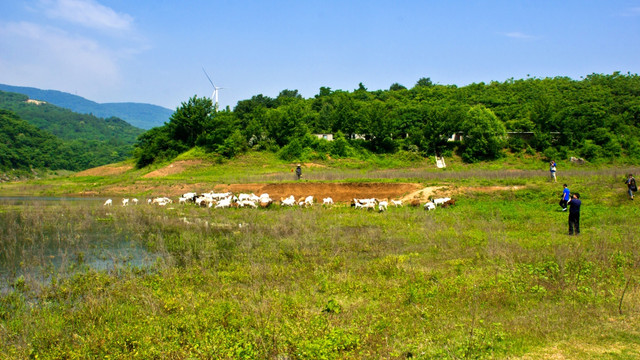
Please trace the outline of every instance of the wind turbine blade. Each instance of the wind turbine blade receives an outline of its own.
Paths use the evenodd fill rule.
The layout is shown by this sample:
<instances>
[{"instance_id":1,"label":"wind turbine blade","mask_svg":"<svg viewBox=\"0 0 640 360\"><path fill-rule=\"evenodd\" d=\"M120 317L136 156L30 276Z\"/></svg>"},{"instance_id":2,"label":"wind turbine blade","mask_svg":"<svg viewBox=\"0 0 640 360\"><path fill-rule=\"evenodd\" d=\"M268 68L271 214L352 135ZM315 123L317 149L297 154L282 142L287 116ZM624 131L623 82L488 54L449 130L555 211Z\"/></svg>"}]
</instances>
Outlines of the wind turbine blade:
<instances>
[{"instance_id":1,"label":"wind turbine blade","mask_svg":"<svg viewBox=\"0 0 640 360\"><path fill-rule=\"evenodd\" d=\"M211 79L204 68L205 67L202 67L203 71L205 74L207 78L211 84L214 88L215 90L215 85L213 83Z\"/></svg>"}]
</instances>

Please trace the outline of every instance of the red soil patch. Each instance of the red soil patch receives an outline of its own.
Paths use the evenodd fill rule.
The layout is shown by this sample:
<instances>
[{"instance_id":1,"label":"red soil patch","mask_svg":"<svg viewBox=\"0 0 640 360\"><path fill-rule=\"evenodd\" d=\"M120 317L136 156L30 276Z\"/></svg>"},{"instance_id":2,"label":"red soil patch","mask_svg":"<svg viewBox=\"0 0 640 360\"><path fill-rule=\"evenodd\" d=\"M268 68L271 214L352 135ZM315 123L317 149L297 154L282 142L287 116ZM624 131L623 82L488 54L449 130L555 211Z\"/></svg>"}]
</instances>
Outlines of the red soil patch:
<instances>
[{"instance_id":1,"label":"red soil patch","mask_svg":"<svg viewBox=\"0 0 640 360\"><path fill-rule=\"evenodd\" d=\"M181 161L176 161L171 164L167 166L153 171L143 176L145 178L151 178L162 177L170 175L178 174L186 170L200 165L205 162L201 160L179 160Z\"/></svg>"},{"instance_id":2,"label":"red soil patch","mask_svg":"<svg viewBox=\"0 0 640 360\"><path fill-rule=\"evenodd\" d=\"M448 196L454 197L458 194L466 192L485 192L517 190L524 186L497 186L458 188L452 188L448 186L439 186L425 187L417 183L310 183L306 182L284 183L219 184L214 186L208 183L176 184L170 185L150 185L142 182L131 185L123 186L114 185L106 188L99 194L95 193L90 195L128 196L146 193L148 197L159 196L166 196L175 198L187 192L195 192L199 193L213 191L217 192L252 193L259 195L263 193L269 194L272 199L277 200L292 195L296 198L312 195L320 202L322 198L330 197L337 202L349 202L354 198L400 199L407 203L414 199L423 204L431 198Z\"/></svg>"},{"instance_id":3,"label":"red soil patch","mask_svg":"<svg viewBox=\"0 0 640 360\"><path fill-rule=\"evenodd\" d=\"M106 165L98 167L90 169L88 169L77 173L73 176L79 177L80 176L105 176L118 175L130 170L133 169L133 165L113 166L115 165Z\"/></svg>"}]
</instances>

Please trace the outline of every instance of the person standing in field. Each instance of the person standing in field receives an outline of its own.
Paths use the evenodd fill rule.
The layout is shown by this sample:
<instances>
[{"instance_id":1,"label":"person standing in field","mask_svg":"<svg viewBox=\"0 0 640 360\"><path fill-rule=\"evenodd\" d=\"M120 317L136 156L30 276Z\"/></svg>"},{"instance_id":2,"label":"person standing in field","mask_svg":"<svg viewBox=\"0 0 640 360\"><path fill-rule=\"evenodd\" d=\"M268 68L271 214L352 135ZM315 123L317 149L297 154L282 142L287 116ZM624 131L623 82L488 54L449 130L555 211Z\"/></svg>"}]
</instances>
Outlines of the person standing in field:
<instances>
[{"instance_id":1,"label":"person standing in field","mask_svg":"<svg viewBox=\"0 0 640 360\"><path fill-rule=\"evenodd\" d=\"M557 182L556 172L557 170L557 166L555 161L553 159L550 163L550 178L555 182Z\"/></svg>"},{"instance_id":2,"label":"person standing in field","mask_svg":"<svg viewBox=\"0 0 640 360\"><path fill-rule=\"evenodd\" d=\"M295 170L295 173L297 177L297 180L300 180L302 174L301 165L299 164L297 164L297 166Z\"/></svg>"},{"instance_id":3,"label":"person standing in field","mask_svg":"<svg viewBox=\"0 0 640 360\"><path fill-rule=\"evenodd\" d=\"M632 174L629 174L627 179L626 179L625 183L628 187L628 192L630 200L634 200L634 192L638 190L637 189L636 181Z\"/></svg>"},{"instance_id":4,"label":"person standing in field","mask_svg":"<svg viewBox=\"0 0 640 360\"><path fill-rule=\"evenodd\" d=\"M563 184L563 189L562 196L560 202L560 206L562 207L562 211L566 211L567 209L567 205L570 198L570 191L566 184Z\"/></svg>"},{"instance_id":5,"label":"person standing in field","mask_svg":"<svg viewBox=\"0 0 640 360\"><path fill-rule=\"evenodd\" d=\"M574 193L571 198L568 202L570 208L569 211L569 222L568 220L569 228L569 235L573 235L575 230L575 234L578 235L580 234L580 229L579 225L580 221L580 214L581 202L579 193Z\"/></svg>"}]
</instances>

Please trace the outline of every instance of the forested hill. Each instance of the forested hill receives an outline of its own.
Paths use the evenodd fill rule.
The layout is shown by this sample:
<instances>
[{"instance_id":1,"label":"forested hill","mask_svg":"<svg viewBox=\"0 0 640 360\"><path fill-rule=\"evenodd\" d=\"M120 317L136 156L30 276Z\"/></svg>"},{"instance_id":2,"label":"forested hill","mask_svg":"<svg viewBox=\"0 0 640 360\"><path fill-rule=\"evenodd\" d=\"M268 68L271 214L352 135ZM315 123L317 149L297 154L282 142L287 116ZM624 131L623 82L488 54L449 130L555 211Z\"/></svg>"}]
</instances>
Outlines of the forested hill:
<instances>
[{"instance_id":1,"label":"forested hill","mask_svg":"<svg viewBox=\"0 0 640 360\"><path fill-rule=\"evenodd\" d=\"M521 79L502 82L478 83L462 87L435 84L428 78L421 78L411 89L396 83L387 90L370 91L362 84L353 91L332 90L323 86L315 97L306 99L299 95L297 90L283 90L276 98L260 95L239 102L233 111L214 112L210 99L195 97L181 104L166 125L150 130L140 137L135 153L138 166L144 166L159 159L171 157L194 146L199 146L225 157L231 157L248 149L274 151L283 159L298 160L365 156L369 153L389 153L405 152L421 156L457 152L467 162L496 159L507 151L515 152L541 153L547 158L565 159L572 155L595 161L624 157L636 162L640 161L640 77L636 74L621 74L617 72L610 75L593 74L577 81L566 77ZM319 140L314 134L333 134L334 141ZM462 141L448 141L452 134L462 134Z\"/></svg>"},{"instance_id":2,"label":"forested hill","mask_svg":"<svg viewBox=\"0 0 640 360\"><path fill-rule=\"evenodd\" d=\"M143 130L135 127L124 121L115 117L104 119L88 114L79 114L67 109L46 103L30 101L29 97L22 94L0 91L0 108L12 111L22 119L43 130L47 131L64 140L93 140L104 141L114 139L127 144L133 144L137 136L141 134Z\"/></svg>"},{"instance_id":3,"label":"forested hill","mask_svg":"<svg viewBox=\"0 0 640 360\"><path fill-rule=\"evenodd\" d=\"M124 120L136 127L146 129L163 125L169 118L173 111L169 109L155 105L149 104L125 102L127 103L97 103L76 95L54 90L45 90L29 87L22 87L0 84L0 90L10 92L24 94L32 99L45 101L54 105L71 110L77 113L86 114L92 114L98 117L107 118L116 117Z\"/></svg>"},{"instance_id":4,"label":"forested hill","mask_svg":"<svg viewBox=\"0 0 640 360\"><path fill-rule=\"evenodd\" d=\"M21 119L12 112L0 109L0 171L28 171L32 169L69 170L81 170L119 161L128 158L131 145L111 145L105 146L103 142L91 141L64 141L49 133L36 127Z\"/></svg>"},{"instance_id":5,"label":"forested hill","mask_svg":"<svg viewBox=\"0 0 640 360\"><path fill-rule=\"evenodd\" d=\"M0 138L3 145L0 150L0 171L21 170L32 168L58 170L56 169L80 170L116 162L130 158L137 136L144 131L118 118L101 119L92 115L80 114L50 104L30 101L26 95L0 91L0 107L1 115Z\"/></svg>"}]
</instances>

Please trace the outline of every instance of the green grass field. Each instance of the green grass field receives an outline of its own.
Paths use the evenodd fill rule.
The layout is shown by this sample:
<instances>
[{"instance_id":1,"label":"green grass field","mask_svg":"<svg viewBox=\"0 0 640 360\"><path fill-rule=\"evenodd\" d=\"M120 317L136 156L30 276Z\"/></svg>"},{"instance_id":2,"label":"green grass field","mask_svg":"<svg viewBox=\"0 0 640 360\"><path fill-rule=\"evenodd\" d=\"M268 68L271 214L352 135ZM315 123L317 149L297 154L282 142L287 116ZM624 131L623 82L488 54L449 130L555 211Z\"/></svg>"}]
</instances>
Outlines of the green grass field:
<instances>
[{"instance_id":1,"label":"green grass field","mask_svg":"<svg viewBox=\"0 0 640 360\"><path fill-rule=\"evenodd\" d=\"M456 359L623 359L640 358L640 211L638 205L627 198L622 176L633 168L561 166L559 183L548 183L545 170L529 165L512 169L505 162L494 169L462 165L440 172L412 165L403 167L331 166L305 169L306 181L413 181L428 185L446 185L455 190L456 206L427 213L421 208L392 208L383 213L355 210L343 204L330 208L209 209L180 205L163 208L144 205L104 208L101 202L23 203L6 201L0 207L0 259L24 269L36 263L48 276L46 282L29 275L10 277L0 294L0 358L18 359L101 358L154 359L220 358L225 359L367 359L375 358ZM115 176L63 178L3 184L0 194L67 194L90 190L108 194L109 184L160 184L244 181L251 182L272 173L288 173L290 165L252 154L240 163L227 163L161 178L141 178L148 171L134 170ZM98 245L84 235L104 228L153 254L148 266L115 265L105 270L95 270L85 263L87 247ZM559 211L558 201L563 181L582 194L581 236L567 236L567 214ZM48 266L43 243L53 241L66 250L67 261L60 267ZM524 187L511 191L475 191L471 188L516 184Z\"/></svg>"}]
</instances>

